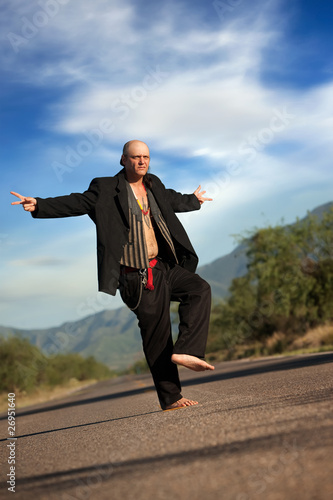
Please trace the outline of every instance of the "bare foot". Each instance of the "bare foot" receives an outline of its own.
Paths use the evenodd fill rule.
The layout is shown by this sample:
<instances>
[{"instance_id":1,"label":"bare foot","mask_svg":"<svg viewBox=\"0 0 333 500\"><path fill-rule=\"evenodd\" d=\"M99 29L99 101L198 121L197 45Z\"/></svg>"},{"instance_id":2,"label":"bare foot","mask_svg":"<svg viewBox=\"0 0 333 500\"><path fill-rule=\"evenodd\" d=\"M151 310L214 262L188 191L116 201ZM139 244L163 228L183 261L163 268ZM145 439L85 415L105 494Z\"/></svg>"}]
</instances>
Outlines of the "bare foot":
<instances>
[{"instance_id":1,"label":"bare foot","mask_svg":"<svg viewBox=\"0 0 333 500\"><path fill-rule=\"evenodd\" d=\"M213 370L216 368L205 361L201 359L191 355L181 354L173 354L171 357L171 361L176 364L184 366L192 370L197 371Z\"/></svg>"},{"instance_id":2,"label":"bare foot","mask_svg":"<svg viewBox=\"0 0 333 500\"><path fill-rule=\"evenodd\" d=\"M182 397L182 398L172 404L167 406L164 411L169 410L174 410L188 406L192 406L198 404L198 402L196 401L190 400L186 398Z\"/></svg>"}]
</instances>

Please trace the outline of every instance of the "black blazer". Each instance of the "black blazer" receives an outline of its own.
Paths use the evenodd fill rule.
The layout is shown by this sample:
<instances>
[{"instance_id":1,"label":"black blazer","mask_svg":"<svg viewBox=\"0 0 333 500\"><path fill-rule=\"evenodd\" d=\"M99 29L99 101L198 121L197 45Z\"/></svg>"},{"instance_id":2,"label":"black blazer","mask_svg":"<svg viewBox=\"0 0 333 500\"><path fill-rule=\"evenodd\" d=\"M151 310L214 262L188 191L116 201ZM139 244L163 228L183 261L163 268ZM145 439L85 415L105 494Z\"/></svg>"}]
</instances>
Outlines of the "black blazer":
<instances>
[{"instance_id":1,"label":"black blazer","mask_svg":"<svg viewBox=\"0 0 333 500\"><path fill-rule=\"evenodd\" d=\"M99 291L115 295L118 286L120 271L120 261L125 243L128 241L129 227L128 217L129 213L125 174L125 170L123 169L113 177L96 178L92 180L87 191L68 195L44 199L37 197L37 206L35 211L31 213L34 218L54 218L87 215L96 223L97 238L97 255ZM168 227L174 242L178 260L181 266L193 272L197 269L198 259L184 228L174 212L186 212L200 209L200 203L194 194L186 195L166 188L157 176L150 174L152 181L152 191Z\"/></svg>"}]
</instances>

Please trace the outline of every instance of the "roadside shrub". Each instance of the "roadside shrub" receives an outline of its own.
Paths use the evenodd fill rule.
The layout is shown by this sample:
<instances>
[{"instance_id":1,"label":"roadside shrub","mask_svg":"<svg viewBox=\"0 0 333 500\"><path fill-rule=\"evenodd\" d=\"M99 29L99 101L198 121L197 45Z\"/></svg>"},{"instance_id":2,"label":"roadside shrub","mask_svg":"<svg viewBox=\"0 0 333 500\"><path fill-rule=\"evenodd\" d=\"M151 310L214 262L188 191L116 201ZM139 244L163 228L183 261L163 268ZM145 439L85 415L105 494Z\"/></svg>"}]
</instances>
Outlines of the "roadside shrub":
<instances>
[{"instance_id":1,"label":"roadside shrub","mask_svg":"<svg viewBox=\"0 0 333 500\"><path fill-rule=\"evenodd\" d=\"M99 362L93 357L84 358L80 355L76 353L72 354L60 354L48 357L43 354L37 347L32 345L28 339L17 337L11 337L7 339L0 338L0 392L11 392L24 391L28 393L40 386L54 386L64 384L71 379L77 379L78 381L106 379L116 375L107 366Z\"/></svg>"}]
</instances>

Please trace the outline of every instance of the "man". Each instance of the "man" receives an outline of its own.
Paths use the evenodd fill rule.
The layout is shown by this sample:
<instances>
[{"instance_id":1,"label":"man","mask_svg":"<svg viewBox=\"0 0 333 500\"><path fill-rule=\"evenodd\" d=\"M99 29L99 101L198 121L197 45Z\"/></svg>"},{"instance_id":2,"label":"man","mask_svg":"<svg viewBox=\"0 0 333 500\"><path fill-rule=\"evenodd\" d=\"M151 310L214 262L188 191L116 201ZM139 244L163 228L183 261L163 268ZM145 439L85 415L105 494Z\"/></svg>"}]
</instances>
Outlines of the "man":
<instances>
[{"instance_id":1,"label":"man","mask_svg":"<svg viewBox=\"0 0 333 500\"><path fill-rule=\"evenodd\" d=\"M142 338L144 351L154 382L162 409L167 410L191 406L198 402L182 397L177 364L196 371L213 370L213 366L207 363L204 358L209 322L211 298L209 285L195 273L198 259L186 233L175 213L196 210L208 199L204 197L205 191L200 192L201 186L191 195L185 195L165 188L159 178L148 173L150 159L148 146L141 141L133 140L125 144L120 162L124 168L113 177L94 178L86 192L46 199L27 197L11 192L21 200L11 204L19 204L35 218L55 218L88 214L96 224L99 291L115 295L118 288L123 300L137 316ZM170 300L179 301L179 336L174 346L171 335Z\"/></svg>"}]
</instances>

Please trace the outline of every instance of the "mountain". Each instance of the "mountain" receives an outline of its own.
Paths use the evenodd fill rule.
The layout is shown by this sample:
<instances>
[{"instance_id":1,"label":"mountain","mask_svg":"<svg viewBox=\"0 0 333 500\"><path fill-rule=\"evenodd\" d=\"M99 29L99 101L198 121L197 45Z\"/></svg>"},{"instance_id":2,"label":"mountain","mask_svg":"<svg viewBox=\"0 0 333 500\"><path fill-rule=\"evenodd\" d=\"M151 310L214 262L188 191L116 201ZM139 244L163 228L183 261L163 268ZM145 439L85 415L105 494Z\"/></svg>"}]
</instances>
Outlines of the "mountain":
<instances>
[{"instance_id":1,"label":"mountain","mask_svg":"<svg viewBox=\"0 0 333 500\"><path fill-rule=\"evenodd\" d=\"M227 297L229 288L233 279L245 275L247 270L246 245L242 244L238 246L230 253L204 266L198 267L198 274L207 281L208 281L212 289L212 296L216 299Z\"/></svg>"},{"instance_id":2,"label":"mountain","mask_svg":"<svg viewBox=\"0 0 333 500\"><path fill-rule=\"evenodd\" d=\"M323 217L324 213L330 211L333 207L333 202L329 202L327 203L326 203L317 207L310 212L310 215L314 215L318 217L320 219ZM304 217L304 218L305 219L307 216Z\"/></svg>"},{"instance_id":3,"label":"mountain","mask_svg":"<svg viewBox=\"0 0 333 500\"><path fill-rule=\"evenodd\" d=\"M247 271L247 259L246 255L247 251L247 246L244 242L239 245L230 253L218 259L207 265L203 266L198 269L198 273L207 281L209 282L212 288L212 294L215 299L224 298L228 295L228 291L232 281L235 278L245 275ZM333 206L333 202L329 202L318 207L311 211L310 214L316 216L321 219L324 213L330 210ZM304 220L308 215L301 219Z\"/></svg>"},{"instance_id":4,"label":"mountain","mask_svg":"<svg viewBox=\"0 0 333 500\"><path fill-rule=\"evenodd\" d=\"M26 330L4 327L0 327L0 335L6 338L13 335L28 338L32 344L38 346L44 354L49 355L67 352L75 352L87 357L91 355L115 370L120 370L126 368L142 357L141 337L137 325L137 320L134 314L125 307L114 310L106 310L89 316L78 321L65 323L58 327L46 329Z\"/></svg>"},{"instance_id":5,"label":"mountain","mask_svg":"<svg viewBox=\"0 0 333 500\"><path fill-rule=\"evenodd\" d=\"M122 307L115 310L106 310L86 317L78 321L65 323L57 327L45 329L28 330L5 327L0 326L0 336L6 338L13 335L28 338L32 344L40 348L43 353L48 355L66 352L75 352L87 357L91 355L114 370L120 370L125 369L143 357L141 339L136 317L127 307ZM230 254L220 258L212 263L198 269L198 273L211 284L214 298L219 299L227 295L229 286L233 278L246 273L246 264L245 247L239 246Z\"/></svg>"},{"instance_id":6,"label":"mountain","mask_svg":"<svg viewBox=\"0 0 333 500\"><path fill-rule=\"evenodd\" d=\"M22 330L0 326L0 336L5 338L12 335L18 335L28 338L32 344L37 345L47 355L65 352L76 352L86 357L92 355L98 360L108 365L111 369L118 370L124 369L143 357L141 343L141 339L135 316L126 306L115 310L106 310L74 322L68 322L58 327L36 330ZM246 243L241 243L232 252L198 269L198 274L210 283L214 300L227 297L229 287L233 279L245 275L247 270ZM310 214L322 217L324 213L333 207L333 202L315 208Z\"/></svg>"}]
</instances>

